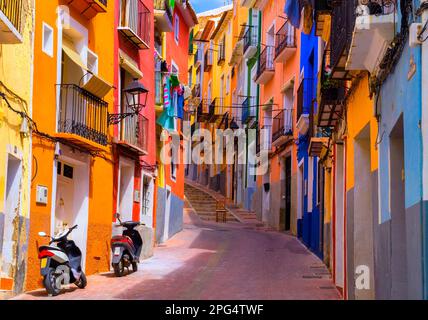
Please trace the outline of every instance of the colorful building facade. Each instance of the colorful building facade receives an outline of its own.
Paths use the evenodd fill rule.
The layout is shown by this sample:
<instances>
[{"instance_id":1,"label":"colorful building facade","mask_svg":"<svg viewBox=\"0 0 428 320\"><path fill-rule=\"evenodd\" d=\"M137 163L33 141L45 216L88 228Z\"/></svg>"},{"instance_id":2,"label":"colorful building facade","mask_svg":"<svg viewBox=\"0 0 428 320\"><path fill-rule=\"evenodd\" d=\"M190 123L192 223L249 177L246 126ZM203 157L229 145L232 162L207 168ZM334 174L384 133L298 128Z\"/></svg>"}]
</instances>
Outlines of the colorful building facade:
<instances>
[{"instance_id":1,"label":"colorful building facade","mask_svg":"<svg viewBox=\"0 0 428 320\"><path fill-rule=\"evenodd\" d=\"M32 168L31 133L32 124L29 120L32 114L33 98L32 92L33 74L33 49L34 41L32 33L34 29L34 1L28 0L11 2L0 1L0 49L1 53L0 62L0 137L0 208L0 298L6 298L23 291L28 264L27 256L29 251L28 242L30 211L30 188Z\"/></svg>"}]
</instances>

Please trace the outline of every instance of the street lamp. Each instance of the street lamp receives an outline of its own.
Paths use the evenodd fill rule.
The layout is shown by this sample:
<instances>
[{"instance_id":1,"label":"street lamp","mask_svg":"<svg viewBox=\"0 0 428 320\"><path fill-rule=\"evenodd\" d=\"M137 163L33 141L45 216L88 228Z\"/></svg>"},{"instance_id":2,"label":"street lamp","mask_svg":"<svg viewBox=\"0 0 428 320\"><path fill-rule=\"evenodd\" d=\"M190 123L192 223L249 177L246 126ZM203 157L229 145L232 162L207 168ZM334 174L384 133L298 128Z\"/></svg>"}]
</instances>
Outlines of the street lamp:
<instances>
[{"instance_id":1,"label":"street lamp","mask_svg":"<svg viewBox=\"0 0 428 320\"><path fill-rule=\"evenodd\" d=\"M125 95L127 106L128 109L133 112L128 112L116 114L108 114L108 124L113 125L120 123L124 119L128 117L132 117L139 114L142 109L146 106L149 91L137 80L139 79L134 79L123 91Z\"/></svg>"}]
</instances>

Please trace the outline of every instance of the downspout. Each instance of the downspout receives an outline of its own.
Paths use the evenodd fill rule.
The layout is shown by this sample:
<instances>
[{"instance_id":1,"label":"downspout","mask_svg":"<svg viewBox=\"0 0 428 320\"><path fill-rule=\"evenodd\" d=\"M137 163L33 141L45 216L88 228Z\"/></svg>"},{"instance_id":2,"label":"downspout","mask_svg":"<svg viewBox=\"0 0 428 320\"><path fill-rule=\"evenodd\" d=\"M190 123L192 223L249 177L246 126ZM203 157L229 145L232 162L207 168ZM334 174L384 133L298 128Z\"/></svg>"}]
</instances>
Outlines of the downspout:
<instances>
[{"instance_id":1,"label":"downspout","mask_svg":"<svg viewBox=\"0 0 428 320\"><path fill-rule=\"evenodd\" d=\"M428 198L428 186L426 182L428 179L428 41L424 41L422 44L422 67L421 75L422 79L421 81L422 107L421 121L422 143L423 148L422 153L422 183L422 193L422 244L423 252L422 250L423 271L422 275L423 281L423 295L424 299L428 299L427 274L428 276L427 258L426 254L428 249L427 236L428 231L427 228L427 219L426 214L428 210L427 202ZM420 10L422 11L421 18L422 26L425 26L428 22L428 0L421 0L421 5ZM422 37L426 37L427 31L425 33Z\"/></svg>"}]
</instances>

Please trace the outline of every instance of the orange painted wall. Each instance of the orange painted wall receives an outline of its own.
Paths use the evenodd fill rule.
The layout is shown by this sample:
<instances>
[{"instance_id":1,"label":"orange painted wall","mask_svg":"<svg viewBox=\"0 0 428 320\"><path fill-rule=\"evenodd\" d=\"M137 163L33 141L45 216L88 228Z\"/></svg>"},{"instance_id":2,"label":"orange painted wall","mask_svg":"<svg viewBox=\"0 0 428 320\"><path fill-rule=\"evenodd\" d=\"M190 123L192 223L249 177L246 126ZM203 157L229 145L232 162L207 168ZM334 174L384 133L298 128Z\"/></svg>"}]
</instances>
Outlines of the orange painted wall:
<instances>
[{"instance_id":1,"label":"orange painted wall","mask_svg":"<svg viewBox=\"0 0 428 320\"><path fill-rule=\"evenodd\" d=\"M55 133L56 111L57 58L58 50L57 46L58 32L56 25L58 5L67 5L67 0L36 1L35 49L34 74L34 94L33 117L40 131L53 135ZM86 262L86 274L109 270L109 242L111 234L111 226L112 202L108 200L112 195L113 167L111 160L111 150L109 147L104 159L100 158L93 158L90 165L88 228ZM53 143L35 136L33 140L33 180L31 185L30 232L26 290L34 289L41 286L41 281L37 251L38 246L47 242L36 235L40 231L51 232L50 228L53 182L54 147ZM113 83L114 57L114 46L112 25L114 25L114 1L108 1L108 12L99 14L91 20L87 19L74 9L70 7L70 15L88 30L88 47L99 56L99 75L108 82ZM54 57L49 56L42 52L42 30L43 21L54 28ZM35 203L36 189L37 185L47 186L49 191L47 205L40 205ZM113 90L104 99L109 105L109 112L113 112ZM110 139L113 132L110 128Z\"/></svg>"},{"instance_id":2,"label":"orange painted wall","mask_svg":"<svg viewBox=\"0 0 428 320\"><path fill-rule=\"evenodd\" d=\"M374 100L370 99L369 92L368 78L365 74L359 81L348 100L346 113L347 125L347 159L346 182L346 191L354 187L354 140L366 125L370 126L371 170L373 171L378 169L378 151L375 146L375 142L377 138L378 127L376 119L374 116Z\"/></svg>"}]
</instances>

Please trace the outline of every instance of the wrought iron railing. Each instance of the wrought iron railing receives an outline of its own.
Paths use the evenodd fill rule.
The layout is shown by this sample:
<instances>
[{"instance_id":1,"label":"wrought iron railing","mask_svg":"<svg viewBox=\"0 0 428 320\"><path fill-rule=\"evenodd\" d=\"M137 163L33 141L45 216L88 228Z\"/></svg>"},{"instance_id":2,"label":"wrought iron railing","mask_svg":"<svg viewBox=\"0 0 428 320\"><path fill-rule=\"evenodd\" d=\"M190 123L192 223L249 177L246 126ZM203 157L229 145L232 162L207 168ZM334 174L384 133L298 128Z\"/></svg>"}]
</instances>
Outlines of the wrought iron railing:
<instances>
[{"instance_id":1,"label":"wrought iron railing","mask_svg":"<svg viewBox=\"0 0 428 320\"><path fill-rule=\"evenodd\" d=\"M311 109L312 102L315 97L313 79L311 78L305 78L301 81L297 94L297 119L299 119L300 118L302 114L309 114Z\"/></svg>"},{"instance_id":2,"label":"wrought iron railing","mask_svg":"<svg viewBox=\"0 0 428 320\"><path fill-rule=\"evenodd\" d=\"M331 36L330 40L331 44L331 65L333 69L338 65L342 58L346 53L349 49L351 43L353 31L355 23L355 13L358 0L348 0L346 1L342 1L340 5L334 7L332 15L331 30Z\"/></svg>"},{"instance_id":3,"label":"wrought iron railing","mask_svg":"<svg viewBox=\"0 0 428 320\"><path fill-rule=\"evenodd\" d=\"M119 27L123 28L127 28L131 29L133 33L145 43L148 45L150 44L150 37L151 17L151 13L145 5L142 0L136 0L132 1L129 1L129 6L124 15L122 16Z\"/></svg>"},{"instance_id":4,"label":"wrought iron railing","mask_svg":"<svg viewBox=\"0 0 428 320\"><path fill-rule=\"evenodd\" d=\"M244 43L244 49L243 47L244 53L248 50L248 48L251 46L257 46L257 35L256 31L257 29L251 26L247 26L243 37Z\"/></svg>"},{"instance_id":5,"label":"wrought iron railing","mask_svg":"<svg viewBox=\"0 0 428 320\"><path fill-rule=\"evenodd\" d=\"M157 10L161 10L166 11L168 17L171 22L173 21L173 14L170 6L169 5L169 0L154 0L154 9Z\"/></svg>"},{"instance_id":6,"label":"wrought iron railing","mask_svg":"<svg viewBox=\"0 0 428 320\"><path fill-rule=\"evenodd\" d=\"M274 55L275 47L271 46L266 46L262 52L261 53L259 58L258 65L257 77L258 77L266 71L274 71Z\"/></svg>"},{"instance_id":7,"label":"wrought iron railing","mask_svg":"<svg viewBox=\"0 0 428 320\"><path fill-rule=\"evenodd\" d=\"M250 112L249 107L250 100L249 97L246 97L243 102L242 105L242 115L241 119L242 123L246 123L248 121Z\"/></svg>"},{"instance_id":8,"label":"wrought iron railing","mask_svg":"<svg viewBox=\"0 0 428 320\"><path fill-rule=\"evenodd\" d=\"M140 115L137 115L125 118L121 123L121 140L126 142L128 144L136 147L145 152L147 152L148 120L144 116ZM131 113L134 111L127 107L122 110L123 113Z\"/></svg>"},{"instance_id":9,"label":"wrought iron railing","mask_svg":"<svg viewBox=\"0 0 428 320\"><path fill-rule=\"evenodd\" d=\"M24 11L23 8L23 0L0 0L0 9L3 13L13 25L18 32L22 34L23 18Z\"/></svg>"},{"instance_id":10,"label":"wrought iron railing","mask_svg":"<svg viewBox=\"0 0 428 320\"><path fill-rule=\"evenodd\" d=\"M107 145L108 125L108 103L74 84L60 84L58 87L60 92L59 107L58 132L65 133L75 134L104 146Z\"/></svg>"},{"instance_id":11,"label":"wrought iron railing","mask_svg":"<svg viewBox=\"0 0 428 320\"><path fill-rule=\"evenodd\" d=\"M281 111L273 118L272 137L272 142L274 142L283 136L291 136L293 133L293 109L285 109Z\"/></svg>"},{"instance_id":12,"label":"wrought iron railing","mask_svg":"<svg viewBox=\"0 0 428 320\"><path fill-rule=\"evenodd\" d=\"M287 21L286 21L276 34L275 56L276 57L277 57L282 53L285 48L296 48L296 32L294 27Z\"/></svg>"}]
</instances>

